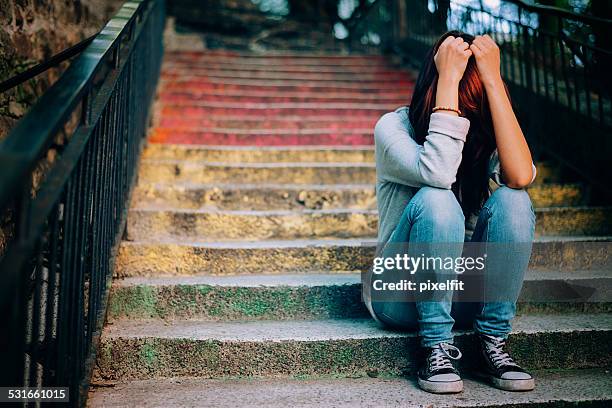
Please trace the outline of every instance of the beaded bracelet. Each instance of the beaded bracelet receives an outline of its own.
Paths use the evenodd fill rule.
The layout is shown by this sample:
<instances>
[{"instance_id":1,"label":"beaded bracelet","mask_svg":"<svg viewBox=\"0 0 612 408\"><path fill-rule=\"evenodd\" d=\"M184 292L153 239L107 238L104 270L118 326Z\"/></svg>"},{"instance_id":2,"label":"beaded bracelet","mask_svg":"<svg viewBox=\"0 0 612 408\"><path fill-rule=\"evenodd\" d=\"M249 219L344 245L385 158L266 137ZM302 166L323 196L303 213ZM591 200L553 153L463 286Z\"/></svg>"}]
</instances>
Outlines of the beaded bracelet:
<instances>
[{"instance_id":1,"label":"beaded bracelet","mask_svg":"<svg viewBox=\"0 0 612 408\"><path fill-rule=\"evenodd\" d=\"M435 106L432 110L432 112L435 112L439 110L444 110L456 112L460 117L462 114L462 112L458 109L452 107L446 106Z\"/></svg>"}]
</instances>

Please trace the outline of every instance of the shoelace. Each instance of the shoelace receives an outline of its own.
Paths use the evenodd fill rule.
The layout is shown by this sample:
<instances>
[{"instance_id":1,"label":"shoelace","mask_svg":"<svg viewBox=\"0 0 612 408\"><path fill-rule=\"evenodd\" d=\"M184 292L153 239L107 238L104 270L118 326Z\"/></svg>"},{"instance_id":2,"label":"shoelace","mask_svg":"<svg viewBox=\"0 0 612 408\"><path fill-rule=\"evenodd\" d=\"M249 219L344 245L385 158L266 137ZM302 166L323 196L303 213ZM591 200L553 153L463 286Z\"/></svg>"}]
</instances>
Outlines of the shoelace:
<instances>
[{"instance_id":1,"label":"shoelace","mask_svg":"<svg viewBox=\"0 0 612 408\"><path fill-rule=\"evenodd\" d=\"M432 351L429 360L430 366L433 371L446 368L453 368L452 362L449 360L457 360L461 358L462 354L458 348L450 344L446 343L439 343ZM455 353L454 357L451 352Z\"/></svg>"},{"instance_id":2,"label":"shoelace","mask_svg":"<svg viewBox=\"0 0 612 408\"><path fill-rule=\"evenodd\" d=\"M507 365L518 366L513 360L508 353L503 350L505 343L505 339L489 336L485 336L485 348L488 355L490 359L497 369Z\"/></svg>"}]
</instances>

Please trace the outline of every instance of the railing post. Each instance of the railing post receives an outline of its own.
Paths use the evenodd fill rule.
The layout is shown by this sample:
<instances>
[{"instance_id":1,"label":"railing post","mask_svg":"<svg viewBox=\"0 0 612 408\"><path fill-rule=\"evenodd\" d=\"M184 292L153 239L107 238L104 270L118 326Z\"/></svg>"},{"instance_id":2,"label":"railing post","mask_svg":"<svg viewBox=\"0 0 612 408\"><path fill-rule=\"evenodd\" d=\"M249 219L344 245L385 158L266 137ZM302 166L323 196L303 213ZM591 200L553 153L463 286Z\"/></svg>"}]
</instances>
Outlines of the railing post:
<instances>
[{"instance_id":1,"label":"railing post","mask_svg":"<svg viewBox=\"0 0 612 408\"><path fill-rule=\"evenodd\" d=\"M393 42L403 41L407 38L408 34L407 11L407 0L394 0L394 10L393 14L396 16L395 19Z\"/></svg>"}]
</instances>

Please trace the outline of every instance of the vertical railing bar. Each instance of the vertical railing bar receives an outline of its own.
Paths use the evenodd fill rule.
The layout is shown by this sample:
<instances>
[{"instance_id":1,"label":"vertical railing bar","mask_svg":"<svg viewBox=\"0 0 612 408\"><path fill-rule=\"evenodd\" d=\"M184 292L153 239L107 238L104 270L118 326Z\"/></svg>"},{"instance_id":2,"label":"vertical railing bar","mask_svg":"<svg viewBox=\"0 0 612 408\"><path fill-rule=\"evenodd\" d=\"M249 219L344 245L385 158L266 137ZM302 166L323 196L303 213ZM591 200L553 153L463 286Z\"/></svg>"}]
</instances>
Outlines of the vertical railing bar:
<instances>
[{"instance_id":1,"label":"vertical railing bar","mask_svg":"<svg viewBox=\"0 0 612 408\"><path fill-rule=\"evenodd\" d=\"M34 254L36 254L35 258L34 267L32 273L34 280L34 284L32 288L32 313L30 341L29 347L30 363L29 386L38 386L39 349L40 329L41 290L42 270L43 261L42 256L42 238L39 238Z\"/></svg>"},{"instance_id":2,"label":"vertical railing bar","mask_svg":"<svg viewBox=\"0 0 612 408\"><path fill-rule=\"evenodd\" d=\"M573 109L572 102L572 94L571 90L568 76L567 71L567 65L565 59L565 52L562 38L563 37L559 36L558 41L560 53L560 60L561 65L560 65L565 85L565 96L567 105L569 109Z\"/></svg>"},{"instance_id":3,"label":"vertical railing bar","mask_svg":"<svg viewBox=\"0 0 612 408\"><path fill-rule=\"evenodd\" d=\"M84 192L82 200L84 209L81 219L83 224L82 227L82 239L83 247L81 250L81 256L79 265L79 288L81 293L85 296L91 288L91 271L87 268L90 255L91 246L90 241L90 219L92 208L92 204L91 187L93 182L92 177L92 139L91 136L85 150L85 159L83 163L84 169ZM82 355L81 361L84 363L87 352L87 346L89 343L89 322L86 318L85 312L86 302L84 298L79 301L80 314L79 315L80 319L79 336L87 341L82 341L80 348ZM85 288L86 276L89 276L89 287ZM84 371L84 364L80 368ZM91 128L92 133L94 128Z\"/></svg>"},{"instance_id":4,"label":"vertical railing bar","mask_svg":"<svg viewBox=\"0 0 612 408\"><path fill-rule=\"evenodd\" d=\"M96 321L96 315L98 307L99 288L98 277L100 273L98 262L98 253L99 249L98 240L99 234L98 230L99 226L99 213L93 205L92 208L91 256L88 260L88 267L90 271L90 292L88 314L88 336L91 341ZM100 119L96 125L92 135L93 159L93 193L93 203L97 204L101 203L100 196L101 183L100 182L101 177L100 172Z\"/></svg>"},{"instance_id":5,"label":"vertical railing bar","mask_svg":"<svg viewBox=\"0 0 612 408\"><path fill-rule=\"evenodd\" d=\"M515 48L514 32L513 27L516 25L513 23L509 23L509 29L510 43L508 49L509 50L511 54L510 59L510 64L511 74L513 81L513 82L518 83L518 79L516 74L516 70L515 63L516 62L515 51L514 46Z\"/></svg>"},{"instance_id":6,"label":"vertical railing bar","mask_svg":"<svg viewBox=\"0 0 612 408\"><path fill-rule=\"evenodd\" d=\"M546 42L547 34L541 31L538 37L538 41L541 49L542 57L542 71L544 83L545 96L548 102L550 100L549 79L547 58L546 51Z\"/></svg>"},{"instance_id":7,"label":"vertical railing bar","mask_svg":"<svg viewBox=\"0 0 612 408\"><path fill-rule=\"evenodd\" d=\"M108 220L110 201L109 197L114 186L108 182L110 179L110 168L108 162L108 157L111 153L109 133L109 114L107 109L105 112L101 136L104 142L102 149L102 166L104 173L104 179L107 180L107 186L103 191L102 212L103 217L102 220L101 247L102 256L101 258L103 262L102 267L103 274L106 274L107 269L107 265L106 261L108 254L106 247L110 228Z\"/></svg>"},{"instance_id":8,"label":"vertical railing bar","mask_svg":"<svg viewBox=\"0 0 612 408\"><path fill-rule=\"evenodd\" d=\"M107 255L105 247L108 228L108 224L106 220L107 216L107 208L109 204L108 196L110 188L106 187L102 189L99 213L100 227L100 232L97 245L99 252L99 265L100 271L98 279L101 288L104 283L103 277L106 276L107 267L106 263ZM100 124L100 135L101 145L99 151L99 160L102 171L102 177L106 182L109 177L109 169L106 160L108 154L107 150L109 145L108 130L108 110L105 109Z\"/></svg>"},{"instance_id":9,"label":"vertical railing bar","mask_svg":"<svg viewBox=\"0 0 612 408\"><path fill-rule=\"evenodd\" d=\"M589 62L591 55L586 54L590 52L585 48L584 50L584 54L583 71L582 69L583 77L582 75L584 85L586 100L587 114L589 121L594 121L594 117L591 104L592 103L591 92L591 88L590 84L592 84L589 78L588 73L587 65Z\"/></svg>"},{"instance_id":10,"label":"vertical railing bar","mask_svg":"<svg viewBox=\"0 0 612 408\"><path fill-rule=\"evenodd\" d=\"M554 39L552 36L548 36L549 40L551 60L551 66L552 80L554 95L555 104L559 104L559 99L560 99L558 86L557 71L557 63L555 55Z\"/></svg>"},{"instance_id":11,"label":"vertical railing bar","mask_svg":"<svg viewBox=\"0 0 612 408\"><path fill-rule=\"evenodd\" d=\"M534 91L533 82L533 65L531 61L530 48L531 48L530 43L529 28L526 26L522 26L523 32L523 39L524 43L523 47L524 51L522 67L523 65L525 72L525 78L526 82L525 85L528 91Z\"/></svg>"},{"instance_id":12,"label":"vertical railing bar","mask_svg":"<svg viewBox=\"0 0 612 408\"><path fill-rule=\"evenodd\" d=\"M579 84L579 79L578 68L576 60L576 59L575 55L572 59L570 67L572 74L574 86L574 95L576 107L576 111L581 114L581 106Z\"/></svg>"},{"instance_id":13,"label":"vertical railing bar","mask_svg":"<svg viewBox=\"0 0 612 408\"><path fill-rule=\"evenodd\" d=\"M506 45L506 39L505 34L503 31L503 25L501 19L496 17L494 21L495 21L495 26L497 33L497 42L502 50L501 54L502 62L501 64L502 74L504 77L508 77L508 57L505 51Z\"/></svg>"},{"instance_id":14,"label":"vertical railing bar","mask_svg":"<svg viewBox=\"0 0 612 408\"><path fill-rule=\"evenodd\" d=\"M605 119L604 118L604 108L603 104L602 95L600 91L597 95L598 95L598 102L599 120L600 126L604 126Z\"/></svg>"},{"instance_id":15,"label":"vertical railing bar","mask_svg":"<svg viewBox=\"0 0 612 408\"><path fill-rule=\"evenodd\" d=\"M68 246L72 239L73 230L73 209L74 193L73 180L69 179L66 187L67 191L67 195L66 202L63 209L64 225L64 234L62 242L62 268L60 278L60 291L58 317L57 339L58 343L57 364L57 379L58 383L67 384L67 368L70 364L70 357L68 353L70 341L70 334L67 328L69 321L69 313L70 299L67 298L71 292L70 277L71 270L69 266L70 252Z\"/></svg>"},{"instance_id":16,"label":"vertical railing bar","mask_svg":"<svg viewBox=\"0 0 612 408\"><path fill-rule=\"evenodd\" d=\"M52 372L52 357L57 353L57 336L53 336L54 331L57 332L57 315L56 313L57 301L56 297L59 293L56 286L57 282L57 264L60 227L60 211L61 201L54 209L51 216L51 224L49 246L49 271L48 271L46 320L45 337L45 343L46 353L43 374L43 383L51 385L55 385L55 378Z\"/></svg>"},{"instance_id":17,"label":"vertical railing bar","mask_svg":"<svg viewBox=\"0 0 612 408\"><path fill-rule=\"evenodd\" d=\"M532 60L533 62L533 79L534 87L536 95L541 95L540 81L539 68L539 54L537 51L537 43L538 39L536 35L536 31L530 28L531 49L533 56Z\"/></svg>"},{"instance_id":18,"label":"vertical railing bar","mask_svg":"<svg viewBox=\"0 0 612 408\"><path fill-rule=\"evenodd\" d=\"M81 254L81 245L82 233L81 229L82 217L82 201L80 200L83 190L83 177L82 168L84 160L80 158L75 171L73 174L75 179L76 200L74 204L75 232L75 236L70 263L71 294L75 297L71 299L70 318L70 331L71 335L69 344L71 345L70 350L73 350L70 367L71 373L69 383L72 389L77 389L80 375L80 346L81 336L80 329L81 299L82 293L79 285L80 279L79 272L79 266Z\"/></svg>"}]
</instances>

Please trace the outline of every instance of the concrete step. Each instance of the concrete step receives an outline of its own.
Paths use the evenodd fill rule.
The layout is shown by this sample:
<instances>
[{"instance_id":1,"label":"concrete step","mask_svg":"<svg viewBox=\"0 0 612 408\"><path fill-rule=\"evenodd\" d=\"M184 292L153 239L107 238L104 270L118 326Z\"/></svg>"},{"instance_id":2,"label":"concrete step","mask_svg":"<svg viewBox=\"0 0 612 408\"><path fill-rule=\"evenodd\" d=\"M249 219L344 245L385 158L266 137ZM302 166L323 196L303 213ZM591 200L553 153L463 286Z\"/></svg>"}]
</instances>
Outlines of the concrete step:
<instances>
[{"instance_id":1,"label":"concrete step","mask_svg":"<svg viewBox=\"0 0 612 408\"><path fill-rule=\"evenodd\" d=\"M140 165L139 172L139 180L143 181L162 182L220 183L261 183L270 182L286 184L371 184L375 182L375 163L359 163L355 162L343 163L234 163L187 161L168 159L162 160L143 160Z\"/></svg>"},{"instance_id":2,"label":"concrete step","mask_svg":"<svg viewBox=\"0 0 612 408\"><path fill-rule=\"evenodd\" d=\"M373 141L372 131L363 129L311 129L299 130L277 129L264 129L257 131L242 129L192 129L179 127L175 128L169 127L157 127L150 133L150 141L156 143L177 143L207 145L225 145L250 146L254 145L273 146L304 145L321 145L356 146L371 145Z\"/></svg>"},{"instance_id":3,"label":"concrete step","mask_svg":"<svg viewBox=\"0 0 612 408\"><path fill-rule=\"evenodd\" d=\"M143 153L143 159L161 159L216 162L239 163L273 163L346 162L374 162L374 153L373 146L337 146L333 147L325 146L280 146L276 147L266 146L212 146L169 144L152 144L146 146Z\"/></svg>"},{"instance_id":4,"label":"concrete step","mask_svg":"<svg viewBox=\"0 0 612 408\"><path fill-rule=\"evenodd\" d=\"M317 273L324 271L331 273L359 272L369 269L375 253L375 242L367 239L327 240L301 240L242 242L191 242L185 239L161 242L139 241L133 242L123 241L120 247L115 270L116 277L150 276L258 274ZM609 270L612 263L612 252L610 246L611 237L546 237L535 240L529 268L564 271L591 269Z\"/></svg>"},{"instance_id":5,"label":"concrete step","mask_svg":"<svg viewBox=\"0 0 612 408\"><path fill-rule=\"evenodd\" d=\"M202 117L191 117L163 116L158 119L158 125L162 127L168 127L195 130L206 128L233 129L257 129L261 130L266 129L323 129L373 129L380 116L376 114L366 117L356 117L350 121L339 121L337 116L327 115L305 116L288 115L281 117L264 118L242 115L238 113L234 115L206 115Z\"/></svg>"},{"instance_id":6,"label":"concrete step","mask_svg":"<svg viewBox=\"0 0 612 408\"><path fill-rule=\"evenodd\" d=\"M168 210L172 209L231 210L261 210L348 209L376 209L376 198L374 184L352 184L328 186L324 185L256 184L203 184L181 183L141 183L136 188L133 194L132 204L133 208ZM535 207L568 206L583 204L584 188L579 184L537 184L527 189Z\"/></svg>"},{"instance_id":7,"label":"concrete step","mask_svg":"<svg viewBox=\"0 0 612 408\"><path fill-rule=\"evenodd\" d=\"M257 184L237 184L141 183L133 192L132 204L133 208L167 210L173 208L181 209L232 210L292 210L315 209L376 209L376 200L374 186L369 184L357 185L353 184L329 186L321 185Z\"/></svg>"},{"instance_id":8,"label":"concrete step","mask_svg":"<svg viewBox=\"0 0 612 408\"><path fill-rule=\"evenodd\" d=\"M336 274L320 273L304 275L255 275L131 278L114 280L107 312L107 319L195 319L217 321L242 320L303 320L368 317L368 313L361 299L361 274ZM526 276L518 306L519 314L580 312L581 313L612 312L612 271L576 271L562 272L529 270Z\"/></svg>"},{"instance_id":9,"label":"concrete step","mask_svg":"<svg viewBox=\"0 0 612 408\"><path fill-rule=\"evenodd\" d=\"M143 158L148 159L160 159L239 163L306 163L315 162L332 163L336 162L341 163L351 162L364 163L374 163L374 146L332 146L326 145L312 146L212 146L193 144L149 144L145 150ZM257 128L260 132L264 129L280 129L280 125L285 126L282 130L303 130L368 129L373 129L376 119L373 123L365 122L353 122L345 124L340 124L330 119L329 124L325 121L317 122L299 121L288 118L284 121L274 121L260 122L243 117L233 122L225 122L232 130L241 129L247 131ZM577 184L561 184L561 170L551 162L538 162L536 183L549 183L565 190L566 185L569 190L555 193L552 189L547 194L560 194L574 197L570 190ZM204 129L217 129L213 127L207 128L197 127L195 122L187 122L182 126L175 126L179 130L200 131ZM169 122L167 127L171 127Z\"/></svg>"},{"instance_id":10,"label":"concrete step","mask_svg":"<svg viewBox=\"0 0 612 408\"><path fill-rule=\"evenodd\" d=\"M536 209L537 220L536 223L536 234L545 235L608 235L612 234L612 207L586 207L551 207Z\"/></svg>"},{"instance_id":11,"label":"concrete step","mask_svg":"<svg viewBox=\"0 0 612 408\"><path fill-rule=\"evenodd\" d=\"M214 155L224 157L219 147L213 147L210 151L199 146L198 150L185 148L184 153L194 159L185 160L181 158L147 159L142 160L139 169L139 181L144 182L169 182L174 183L187 182L197 184L218 183L267 183L300 185L309 184L331 185L344 184L374 184L376 179L375 165L367 155L362 146L351 146L349 150L356 149L357 153L335 146L330 152L330 146L318 153L319 147L309 146L291 147L285 146L276 148L269 146L255 154L245 163L235 161L251 154L249 149L239 153L227 145L225 148L230 161L206 161L199 158ZM347 158L347 162L325 162L325 158ZM305 151L302 160L288 162L287 159L299 157L302 147ZM279 159L277 162L260 162L269 150L269 160ZM547 172L546 165L538 166L538 172ZM163 153L167 157L179 149L174 147L169 152ZM166 147L159 146L153 153L163 151ZM303 143L305 139L301 137L293 142ZM535 184L545 181L537 176ZM356 161L360 157L367 158L365 162ZM307 163L306 159L319 160ZM280 158L286 151L288 157ZM193 139L186 143L194 143Z\"/></svg>"},{"instance_id":12,"label":"concrete step","mask_svg":"<svg viewBox=\"0 0 612 408\"><path fill-rule=\"evenodd\" d=\"M309 210L177 210L131 209L128 216L127 234L129 240L164 240L168 239L209 240L250 240L283 239L362 238L376 237L377 232L378 210L341 209ZM612 207L547 207L536 209L536 235L612 235Z\"/></svg>"},{"instance_id":13,"label":"concrete step","mask_svg":"<svg viewBox=\"0 0 612 408\"><path fill-rule=\"evenodd\" d=\"M233 376L305 376L314 375L350 377L377 373L381 375L397 375L415 372L418 365L417 359L418 341L415 333L381 330L372 319L339 319L337 320L293 321L215 322L191 320L166 321L158 320L143 321L119 320L107 326L102 334L97 363L99 377L109 380L121 380L191 376L209 378ZM612 361L612 320L608 314L519 315L513 322L513 330L508 342L508 349L519 363L530 369L575 368L608 367ZM466 365L477 357L472 333L457 330L455 342L464 352L462 363Z\"/></svg>"},{"instance_id":14,"label":"concrete step","mask_svg":"<svg viewBox=\"0 0 612 408\"><path fill-rule=\"evenodd\" d=\"M609 370L604 369L587 369L583 370L539 370L533 373L536 379L536 390L526 393L511 393L495 389L489 385L471 378L465 380L464 392L456 395L435 395L420 390L413 378L335 378L315 379L311 378L297 379L227 379L177 378L129 381L98 386L94 383L89 396L89 407L140 406L145 400L149 406L179 407L194 406L241 408L261 407L278 408L336 407L341 408L368 407L388 408L395 407L436 407L495 408L503 406L524 407L599 407L603 408L612 405L612 396Z\"/></svg>"},{"instance_id":15,"label":"concrete step","mask_svg":"<svg viewBox=\"0 0 612 408\"><path fill-rule=\"evenodd\" d=\"M537 178L539 182L556 183L563 181L562 178L562 172L561 167L557 164L547 161L537 163Z\"/></svg>"}]
</instances>

